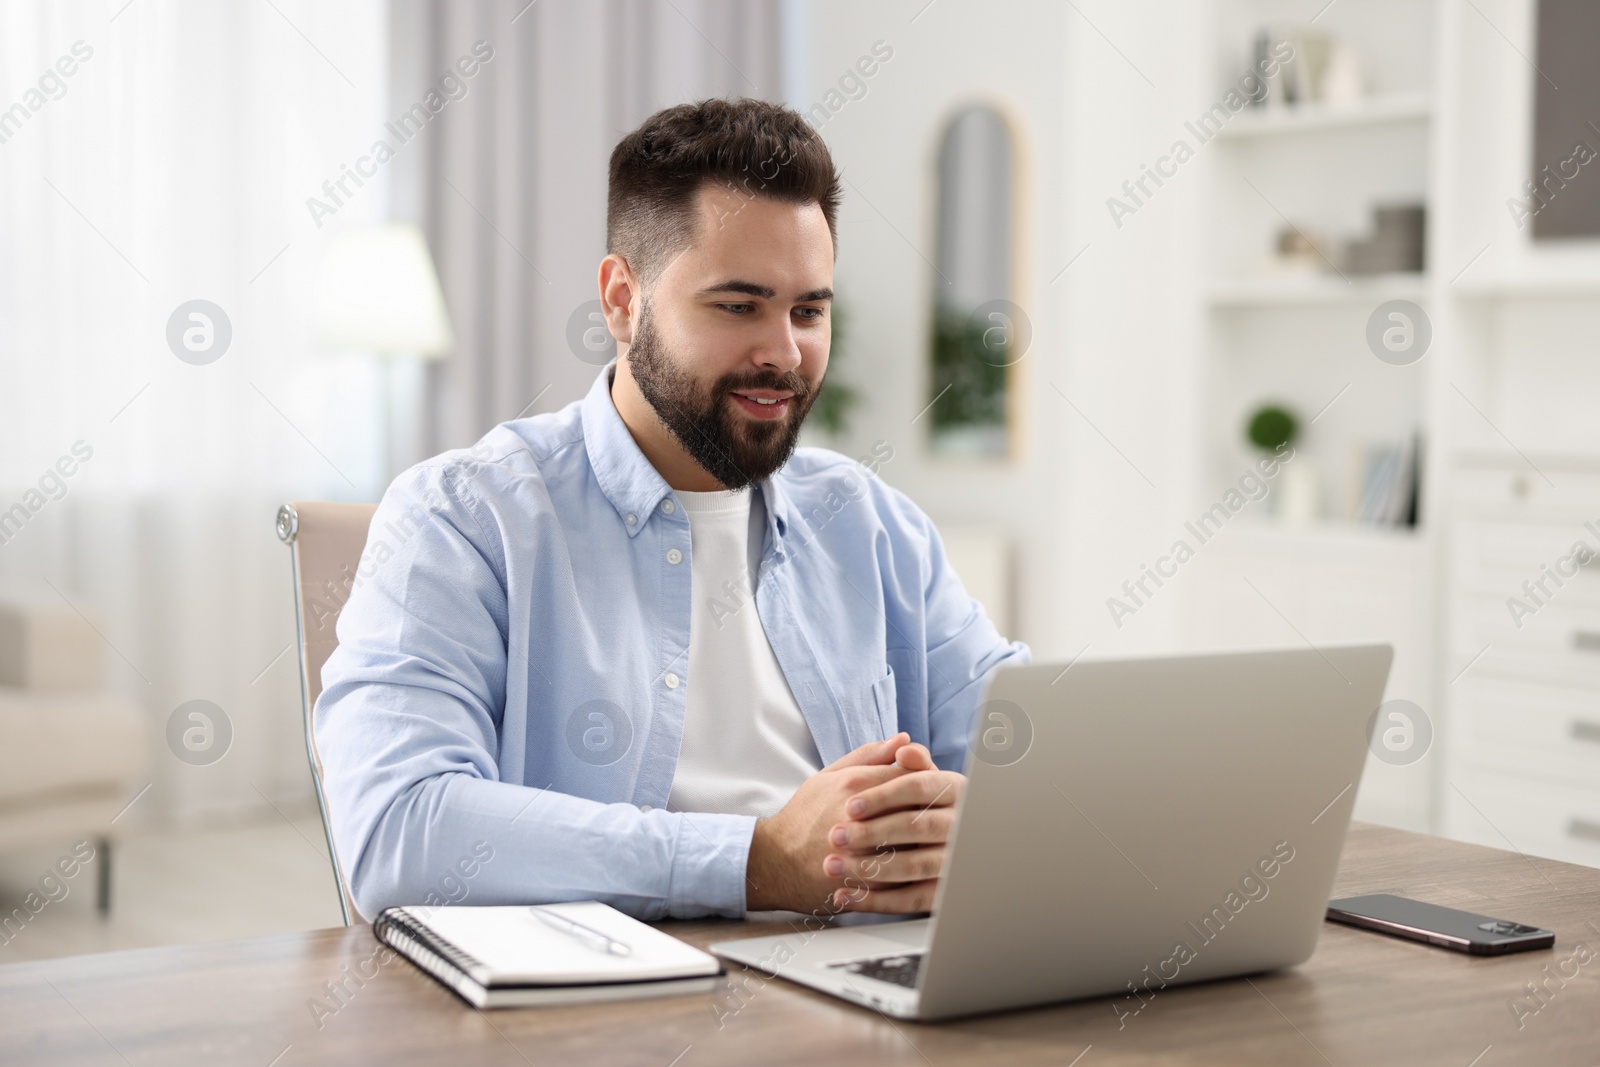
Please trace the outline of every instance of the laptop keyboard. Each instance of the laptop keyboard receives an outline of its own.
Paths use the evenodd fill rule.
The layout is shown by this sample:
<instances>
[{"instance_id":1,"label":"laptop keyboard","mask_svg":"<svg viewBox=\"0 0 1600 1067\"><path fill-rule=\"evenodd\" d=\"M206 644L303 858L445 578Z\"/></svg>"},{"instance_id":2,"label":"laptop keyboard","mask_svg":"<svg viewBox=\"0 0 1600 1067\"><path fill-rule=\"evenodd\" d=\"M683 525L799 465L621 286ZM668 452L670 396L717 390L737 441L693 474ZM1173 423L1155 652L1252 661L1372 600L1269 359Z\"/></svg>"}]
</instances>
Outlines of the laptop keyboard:
<instances>
[{"instance_id":1,"label":"laptop keyboard","mask_svg":"<svg viewBox=\"0 0 1600 1067\"><path fill-rule=\"evenodd\" d=\"M912 989L916 988L918 973L924 954L916 953L837 963L830 965L836 968L841 968L848 972Z\"/></svg>"}]
</instances>

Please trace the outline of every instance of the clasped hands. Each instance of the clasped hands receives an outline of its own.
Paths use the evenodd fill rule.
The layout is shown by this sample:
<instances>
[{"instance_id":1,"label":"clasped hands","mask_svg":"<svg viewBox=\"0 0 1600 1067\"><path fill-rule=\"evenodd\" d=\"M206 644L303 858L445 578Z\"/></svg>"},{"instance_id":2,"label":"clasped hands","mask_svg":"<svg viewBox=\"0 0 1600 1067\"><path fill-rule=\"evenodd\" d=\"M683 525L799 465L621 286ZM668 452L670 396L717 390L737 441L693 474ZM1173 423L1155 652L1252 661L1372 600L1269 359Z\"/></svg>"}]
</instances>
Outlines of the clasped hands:
<instances>
[{"instance_id":1,"label":"clasped hands","mask_svg":"<svg viewBox=\"0 0 1600 1067\"><path fill-rule=\"evenodd\" d=\"M967 780L962 773L937 769L927 748L901 732L888 740L865 744L808 778L775 816L757 821L747 863L747 910L858 911L910 914L931 911L957 803Z\"/></svg>"}]
</instances>

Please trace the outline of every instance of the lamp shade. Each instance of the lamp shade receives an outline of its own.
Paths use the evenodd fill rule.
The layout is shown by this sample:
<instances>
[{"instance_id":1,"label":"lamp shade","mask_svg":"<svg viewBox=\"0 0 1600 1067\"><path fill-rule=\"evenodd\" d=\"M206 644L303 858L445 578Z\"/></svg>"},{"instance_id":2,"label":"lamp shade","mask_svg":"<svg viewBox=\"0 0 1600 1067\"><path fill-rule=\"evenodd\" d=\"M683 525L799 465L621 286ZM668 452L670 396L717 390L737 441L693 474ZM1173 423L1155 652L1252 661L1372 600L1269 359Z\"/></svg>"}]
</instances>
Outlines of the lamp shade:
<instances>
[{"instance_id":1,"label":"lamp shade","mask_svg":"<svg viewBox=\"0 0 1600 1067\"><path fill-rule=\"evenodd\" d=\"M440 357L455 343L438 278L423 235L414 225L384 224L348 230L334 237L328 248L319 290L317 333L318 344L323 348L369 350L386 355L416 355L433 358Z\"/></svg>"}]
</instances>

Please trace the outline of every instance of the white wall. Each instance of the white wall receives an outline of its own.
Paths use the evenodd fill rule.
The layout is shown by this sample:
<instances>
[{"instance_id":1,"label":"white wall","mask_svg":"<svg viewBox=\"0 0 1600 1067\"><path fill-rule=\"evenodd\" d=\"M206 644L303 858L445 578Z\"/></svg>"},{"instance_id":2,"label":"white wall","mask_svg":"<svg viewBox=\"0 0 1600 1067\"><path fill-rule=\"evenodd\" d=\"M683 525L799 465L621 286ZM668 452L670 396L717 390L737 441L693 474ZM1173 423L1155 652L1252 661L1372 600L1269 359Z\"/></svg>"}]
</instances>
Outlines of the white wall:
<instances>
[{"instance_id":1,"label":"white wall","mask_svg":"<svg viewBox=\"0 0 1600 1067\"><path fill-rule=\"evenodd\" d=\"M809 101L816 101L880 38L894 48L894 57L867 81L868 92L822 124L821 130L848 182L841 218L837 289L853 314L848 359L839 369L867 393L843 451L887 439L897 450L883 477L912 495L943 526L1000 525L1015 539L1016 635L1042 656L1098 655L1171 642L1176 606L1162 603L1119 632L1103 601L1165 542L1165 530L1181 512L1193 438L1189 411L1195 331L1193 203L1198 193L1185 173L1138 215L1115 227L1104 200L1168 146L1193 104L1202 67L1195 12L1165 4L1021 2L998 5L959 0L859 4L840 1L812 4ZM926 446L927 417L910 422L928 402L927 334L933 275L934 156L943 121L959 104L977 98L996 104L1020 133L1022 266L1016 299L1033 320L1034 344L1017 368L1022 392L1022 458L1010 464L933 459Z\"/></svg>"}]
</instances>

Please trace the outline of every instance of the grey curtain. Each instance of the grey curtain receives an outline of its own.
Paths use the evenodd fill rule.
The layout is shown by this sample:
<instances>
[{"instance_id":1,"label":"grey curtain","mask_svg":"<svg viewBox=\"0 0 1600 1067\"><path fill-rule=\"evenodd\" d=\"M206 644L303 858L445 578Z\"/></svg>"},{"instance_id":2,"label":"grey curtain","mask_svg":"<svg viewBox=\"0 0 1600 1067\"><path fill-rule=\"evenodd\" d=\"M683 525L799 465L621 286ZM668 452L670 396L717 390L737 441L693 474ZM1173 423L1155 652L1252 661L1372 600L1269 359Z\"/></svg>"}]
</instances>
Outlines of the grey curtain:
<instances>
[{"instance_id":1,"label":"grey curtain","mask_svg":"<svg viewBox=\"0 0 1600 1067\"><path fill-rule=\"evenodd\" d=\"M597 267L603 254L607 163L613 144L656 109L714 95L782 100L784 0L469 0L391 0L392 115L404 115L434 90L439 109L396 154L392 187L394 216L421 224L434 254L458 342L448 359L428 365L421 387L418 447L421 456L468 445L497 422L537 411L550 411L583 394L596 367L573 353L567 341L567 321L582 304L597 298ZM476 49L493 55L467 77Z\"/></svg>"}]
</instances>

